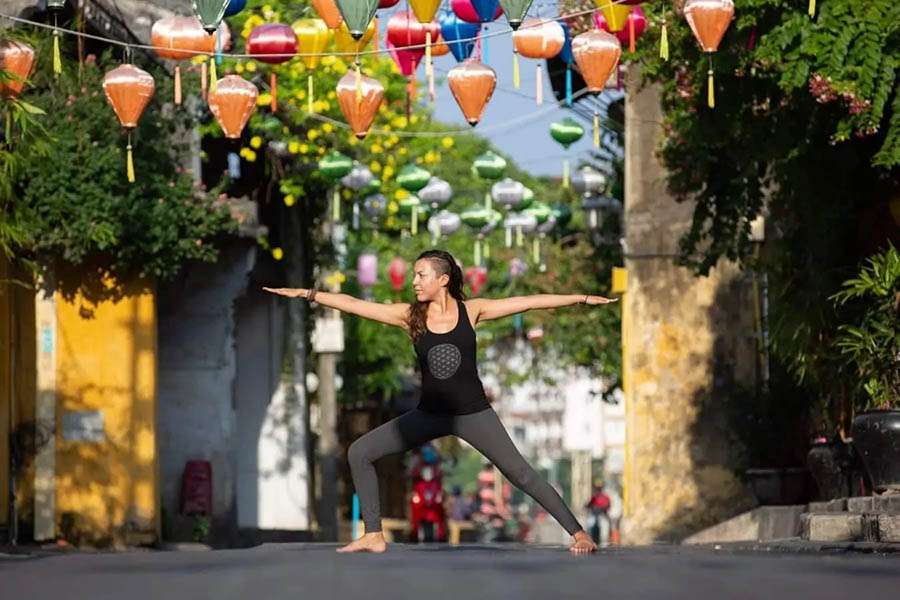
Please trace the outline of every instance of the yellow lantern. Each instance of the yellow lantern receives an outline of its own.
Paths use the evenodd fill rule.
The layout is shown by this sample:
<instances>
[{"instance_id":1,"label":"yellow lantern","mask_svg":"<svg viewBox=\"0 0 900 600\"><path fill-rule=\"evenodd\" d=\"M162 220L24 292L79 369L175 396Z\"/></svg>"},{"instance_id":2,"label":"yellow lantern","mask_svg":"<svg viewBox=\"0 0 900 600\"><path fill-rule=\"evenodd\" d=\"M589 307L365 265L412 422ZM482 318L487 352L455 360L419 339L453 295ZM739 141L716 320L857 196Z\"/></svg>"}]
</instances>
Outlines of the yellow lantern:
<instances>
[{"instance_id":1,"label":"yellow lantern","mask_svg":"<svg viewBox=\"0 0 900 600\"><path fill-rule=\"evenodd\" d=\"M358 41L353 39L345 22L341 23L340 27L334 30L334 45L337 52L355 55L363 51L373 38L376 32L376 23L377 19L372 19L363 35Z\"/></svg>"},{"instance_id":2,"label":"yellow lantern","mask_svg":"<svg viewBox=\"0 0 900 600\"><path fill-rule=\"evenodd\" d=\"M601 11L611 32L617 32L623 30L627 22L627 18L631 11L632 6L613 0L595 0L595 4Z\"/></svg>"}]
</instances>

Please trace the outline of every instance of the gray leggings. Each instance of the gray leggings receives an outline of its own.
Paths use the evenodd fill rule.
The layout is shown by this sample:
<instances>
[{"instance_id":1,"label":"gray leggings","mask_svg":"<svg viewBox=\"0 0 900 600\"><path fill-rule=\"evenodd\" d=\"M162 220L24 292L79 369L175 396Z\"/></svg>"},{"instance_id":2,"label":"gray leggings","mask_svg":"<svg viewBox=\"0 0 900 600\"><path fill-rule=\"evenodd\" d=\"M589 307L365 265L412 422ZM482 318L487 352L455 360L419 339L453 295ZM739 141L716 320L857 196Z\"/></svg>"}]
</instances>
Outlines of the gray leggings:
<instances>
[{"instance_id":1,"label":"gray leggings","mask_svg":"<svg viewBox=\"0 0 900 600\"><path fill-rule=\"evenodd\" d=\"M349 447L348 456L355 488L359 496L366 533L382 531L377 474L373 463L381 457L407 451L431 440L451 434L462 438L495 464L511 483L528 494L538 502L572 535L582 528L557 492L533 470L517 450L492 407L479 412L465 415L440 415L414 409L376 428L357 439Z\"/></svg>"}]
</instances>

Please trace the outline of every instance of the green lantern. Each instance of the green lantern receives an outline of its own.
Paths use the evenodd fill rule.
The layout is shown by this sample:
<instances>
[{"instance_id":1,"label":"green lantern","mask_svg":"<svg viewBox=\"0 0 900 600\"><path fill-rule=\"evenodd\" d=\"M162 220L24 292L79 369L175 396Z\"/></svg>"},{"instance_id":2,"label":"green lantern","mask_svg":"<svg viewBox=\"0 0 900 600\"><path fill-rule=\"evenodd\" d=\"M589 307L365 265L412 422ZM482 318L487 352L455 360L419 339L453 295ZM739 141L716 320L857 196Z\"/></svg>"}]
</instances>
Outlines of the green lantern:
<instances>
[{"instance_id":1,"label":"green lantern","mask_svg":"<svg viewBox=\"0 0 900 600\"><path fill-rule=\"evenodd\" d=\"M501 6L510 26L514 31L518 29L529 8L532 4L533 0L498 0Z\"/></svg>"},{"instance_id":2,"label":"green lantern","mask_svg":"<svg viewBox=\"0 0 900 600\"><path fill-rule=\"evenodd\" d=\"M475 159L472 166L473 172L483 179L492 180L499 180L503 175L507 166L507 161L490 150ZM489 189L485 194L484 207L489 210L492 210L492 197Z\"/></svg>"},{"instance_id":3,"label":"green lantern","mask_svg":"<svg viewBox=\"0 0 900 600\"><path fill-rule=\"evenodd\" d=\"M396 178L397 184L405 190L412 194L416 193L426 186L431 178L431 174L426 170L414 164L410 164L402 167Z\"/></svg>"},{"instance_id":4,"label":"green lantern","mask_svg":"<svg viewBox=\"0 0 900 600\"><path fill-rule=\"evenodd\" d=\"M216 32L224 16L230 0L192 0L192 6L195 14L200 21L204 30L211 34Z\"/></svg>"},{"instance_id":5,"label":"green lantern","mask_svg":"<svg viewBox=\"0 0 900 600\"><path fill-rule=\"evenodd\" d=\"M363 37L379 6L379 0L336 0L338 8L348 28L350 35L355 41L359 41Z\"/></svg>"},{"instance_id":6,"label":"green lantern","mask_svg":"<svg viewBox=\"0 0 900 600\"><path fill-rule=\"evenodd\" d=\"M361 190L360 193L363 197L366 197L374 194L380 191L382 186L381 179L373 178L368 184L368 185Z\"/></svg>"},{"instance_id":7,"label":"green lantern","mask_svg":"<svg viewBox=\"0 0 900 600\"><path fill-rule=\"evenodd\" d=\"M420 217L423 218L428 215L428 206L421 201L416 195L410 195L398 201L399 211L401 215L410 217L410 233L417 236L418 230L418 224Z\"/></svg>"},{"instance_id":8,"label":"green lantern","mask_svg":"<svg viewBox=\"0 0 900 600\"><path fill-rule=\"evenodd\" d=\"M333 209L332 216L334 221L340 220L340 195L338 183L340 179L350 173L353 167L353 160L349 157L337 151L334 151L321 159L318 165L319 170L325 178L329 180L334 186L333 197Z\"/></svg>"},{"instance_id":9,"label":"green lantern","mask_svg":"<svg viewBox=\"0 0 900 600\"><path fill-rule=\"evenodd\" d=\"M521 210L527 208L533 204L535 196L533 190L525 186L523 197L521 202L518 207Z\"/></svg>"},{"instance_id":10,"label":"green lantern","mask_svg":"<svg viewBox=\"0 0 900 600\"><path fill-rule=\"evenodd\" d=\"M560 229L564 229L568 225L572 218L572 211L569 206L562 204L556 204L552 206L553 214L556 220L557 227Z\"/></svg>"},{"instance_id":11,"label":"green lantern","mask_svg":"<svg viewBox=\"0 0 900 600\"><path fill-rule=\"evenodd\" d=\"M570 117L566 117L560 121L552 123L550 127L550 136L566 150L568 150L569 146L582 138L585 132L582 126L576 121ZM565 159L563 165L563 188L568 189L569 185L569 173L570 169L568 159Z\"/></svg>"},{"instance_id":12,"label":"green lantern","mask_svg":"<svg viewBox=\"0 0 900 600\"><path fill-rule=\"evenodd\" d=\"M479 267L482 263L482 257L486 258L490 258L490 247L488 241L484 238L502 222L503 217L501 213L495 210L480 206L473 206L460 213L460 218L463 223L472 230L475 235L473 254L474 264Z\"/></svg>"}]
</instances>

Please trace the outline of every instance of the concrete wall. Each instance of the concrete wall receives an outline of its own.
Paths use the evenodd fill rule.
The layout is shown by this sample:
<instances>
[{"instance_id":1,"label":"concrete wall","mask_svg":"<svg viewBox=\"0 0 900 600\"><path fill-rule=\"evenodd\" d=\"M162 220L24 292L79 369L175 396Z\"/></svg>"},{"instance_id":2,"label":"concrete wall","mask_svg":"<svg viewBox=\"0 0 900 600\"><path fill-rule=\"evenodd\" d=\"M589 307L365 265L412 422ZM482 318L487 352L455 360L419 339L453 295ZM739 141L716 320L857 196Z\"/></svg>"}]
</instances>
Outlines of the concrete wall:
<instances>
[{"instance_id":1,"label":"concrete wall","mask_svg":"<svg viewBox=\"0 0 900 600\"><path fill-rule=\"evenodd\" d=\"M753 298L751 282L731 264L719 264L708 277L700 278L673 264L680 235L689 226L693 209L691 202L677 204L665 189L665 172L655 153L661 139L662 116L657 87L636 87L637 73L630 74L626 108L625 212L627 289L623 303L623 342L627 432L625 467L625 522L623 542L642 543L660 539L679 539L692 532L738 513L752 502L733 470L739 449L724 412L725 401L734 383L754 384Z\"/></svg>"}]
</instances>

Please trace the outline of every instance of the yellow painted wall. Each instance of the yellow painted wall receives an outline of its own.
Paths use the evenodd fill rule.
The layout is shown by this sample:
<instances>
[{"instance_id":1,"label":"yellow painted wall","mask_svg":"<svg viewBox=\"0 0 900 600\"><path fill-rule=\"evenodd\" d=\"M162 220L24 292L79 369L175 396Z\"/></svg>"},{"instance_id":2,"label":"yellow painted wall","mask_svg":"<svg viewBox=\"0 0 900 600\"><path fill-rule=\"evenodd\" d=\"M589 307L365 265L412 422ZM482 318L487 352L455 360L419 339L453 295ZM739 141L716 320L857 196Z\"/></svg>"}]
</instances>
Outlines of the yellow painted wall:
<instances>
[{"instance_id":1,"label":"yellow painted wall","mask_svg":"<svg viewBox=\"0 0 900 600\"><path fill-rule=\"evenodd\" d=\"M34 290L27 287L30 278L27 274L15 269L5 257L0 254L0 525L8 525L9 504L8 497L10 480L9 465L9 434L17 429L28 429L34 418L35 386L35 339ZM21 468L16 484L16 494L20 521L30 522L33 493L33 464L30 459Z\"/></svg>"},{"instance_id":2,"label":"yellow painted wall","mask_svg":"<svg viewBox=\"0 0 900 600\"><path fill-rule=\"evenodd\" d=\"M158 470L156 435L157 364L156 311L154 294L132 285L121 300L93 304L80 296L67 300L57 293L56 515L59 534L73 542L106 543L131 543L156 539L160 529ZM80 411L102 411L105 437L100 442L68 440L62 425L66 414Z\"/></svg>"}]
</instances>

